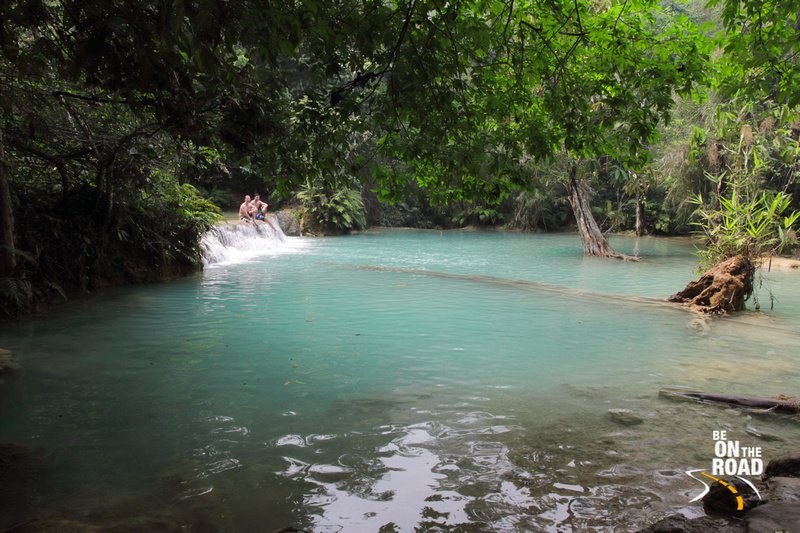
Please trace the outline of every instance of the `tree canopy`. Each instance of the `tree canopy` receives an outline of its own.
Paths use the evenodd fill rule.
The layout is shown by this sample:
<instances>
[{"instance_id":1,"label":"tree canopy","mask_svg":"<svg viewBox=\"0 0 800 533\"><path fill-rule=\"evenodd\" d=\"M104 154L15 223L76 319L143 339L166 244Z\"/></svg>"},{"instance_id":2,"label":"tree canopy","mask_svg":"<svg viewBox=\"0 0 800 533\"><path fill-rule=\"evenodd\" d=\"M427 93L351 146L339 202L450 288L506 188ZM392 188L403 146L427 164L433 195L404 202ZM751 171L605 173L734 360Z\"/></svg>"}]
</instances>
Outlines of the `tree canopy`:
<instances>
[{"instance_id":1,"label":"tree canopy","mask_svg":"<svg viewBox=\"0 0 800 533\"><path fill-rule=\"evenodd\" d=\"M172 0L11 0L0 5L0 212L3 225L3 279L28 279L34 270L31 258L64 256L64 249L47 254L41 227L27 223L27 213L81 213L105 240L160 242L159 255L196 261L196 237L213 220L186 183L226 183L245 176L287 198L305 186L306 198L329 198L336 190L358 190L364 182L382 201L401 201L413 192L431 203L473 202L491 207L542 184L540 169L557 159L586 164L598 176L615 176L597 183L634 195L642 206L643 181L629 177L648 170L654 146L678 101L702 101L711 80L712 34L684 3L648 0L405 0L397 2L358 0L281 2ZM795 25L784 22L797 14L796 3L716 0L726 31L719 87L740 88L791 105L796 103ZM139 224L140 214L158 207L168 213L184 213L182 238L161 225ZM88 247L72 252L76 272ZM175 248L168 243L183 239L194 244ZM109 252L100 245L96 259Z\"/></svg>"}]
</instances>

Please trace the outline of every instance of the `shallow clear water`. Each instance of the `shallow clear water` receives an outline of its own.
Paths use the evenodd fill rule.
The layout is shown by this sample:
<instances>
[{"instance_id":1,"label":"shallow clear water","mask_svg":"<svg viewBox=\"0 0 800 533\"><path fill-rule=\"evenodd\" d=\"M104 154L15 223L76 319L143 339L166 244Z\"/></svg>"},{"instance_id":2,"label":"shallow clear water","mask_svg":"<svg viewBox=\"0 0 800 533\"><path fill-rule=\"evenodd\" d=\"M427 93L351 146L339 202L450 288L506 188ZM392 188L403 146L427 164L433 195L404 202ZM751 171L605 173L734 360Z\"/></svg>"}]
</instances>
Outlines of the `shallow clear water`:
<instances>
[{"instance_id":1,"label":"shallow clear water","mask_svg":"<svg viewBox=\"0 0 800 533\"><path fill-rule=\"evenodd\" d=\"M583 258L577 236L425 231L384 231L339 238L287 240L209 267L201 275L176 282L112 290L61 307L45 316L2 327L0 345L17 353L25 372L0 387L0 441L24 442L46 453L35 483L0 505L1 526L51 513L110 528L137 516L152 528L180 525L193 530L272 530L290 525L321 531L375 531L388 523L403 531L461 526L463 531L630 530L677 511L700 515L700 506L688 502L699 489L682 471L710 464L713 430L726 429L744 444L762 446L766 460L790 449L800 436L798 419L667 400L657 396L661 387L682 386L705 391L765 395L797 392L799 384L800 273L769 273L770 290L780 297L775 310L720 320L702 320L658 300L682 287L693 275L692 245L683 240L614 238L618 250L643 254L641 264ZM611 420L608 409L631 409L644 423L627 427ZM760 440L746 430L767 432L772 440ZM762 307L770 301L762 289Z\"/></svg>"}]
</instances>

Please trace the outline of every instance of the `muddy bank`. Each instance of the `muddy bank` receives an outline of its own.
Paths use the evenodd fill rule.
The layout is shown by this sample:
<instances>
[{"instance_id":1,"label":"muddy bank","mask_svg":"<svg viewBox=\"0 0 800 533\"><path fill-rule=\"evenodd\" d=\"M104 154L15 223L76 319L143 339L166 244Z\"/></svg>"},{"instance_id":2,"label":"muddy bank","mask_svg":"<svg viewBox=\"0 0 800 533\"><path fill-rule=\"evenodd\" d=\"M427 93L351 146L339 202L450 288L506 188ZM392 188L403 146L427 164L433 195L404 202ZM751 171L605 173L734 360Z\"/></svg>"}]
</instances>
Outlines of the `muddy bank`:
<instances>
[{"instance_id":1,"label":"muddy bank","mask_svg":"<svg viewBox=\"0 0 800 533\"><path fill-rule=\"evenodd\" d=\"M779 257L775 257L767 258L762 261L760 265L760 270L767 272L800 272L800 259L785 257Z\"/></svg>"}]
</instances>

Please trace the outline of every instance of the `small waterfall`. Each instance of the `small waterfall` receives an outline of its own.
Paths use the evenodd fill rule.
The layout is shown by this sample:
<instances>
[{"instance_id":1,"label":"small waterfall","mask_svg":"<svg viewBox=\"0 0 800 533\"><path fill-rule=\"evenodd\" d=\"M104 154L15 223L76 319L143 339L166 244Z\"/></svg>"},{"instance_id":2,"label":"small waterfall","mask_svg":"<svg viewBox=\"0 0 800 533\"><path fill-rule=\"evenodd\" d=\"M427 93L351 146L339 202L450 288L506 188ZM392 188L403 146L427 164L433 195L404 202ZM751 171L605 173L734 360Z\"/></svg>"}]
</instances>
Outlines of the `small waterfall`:
<instances>
[{"instance_id":1,"label":"small waterfall","mask_svg":"<svg viewBox=\"0 0 800 533\"><path fill-rule=\"evenodd\" d=\"M216 264L224 263L228 264L246 261L259 256L269 255L285 252L297 247L288 246L287 239L274 217L270 217L268 222L258 221L254 224L239 222L228 223L217 225L205 234L201 240L203 263L205 267Z\"/></svg>"}]
</instances>

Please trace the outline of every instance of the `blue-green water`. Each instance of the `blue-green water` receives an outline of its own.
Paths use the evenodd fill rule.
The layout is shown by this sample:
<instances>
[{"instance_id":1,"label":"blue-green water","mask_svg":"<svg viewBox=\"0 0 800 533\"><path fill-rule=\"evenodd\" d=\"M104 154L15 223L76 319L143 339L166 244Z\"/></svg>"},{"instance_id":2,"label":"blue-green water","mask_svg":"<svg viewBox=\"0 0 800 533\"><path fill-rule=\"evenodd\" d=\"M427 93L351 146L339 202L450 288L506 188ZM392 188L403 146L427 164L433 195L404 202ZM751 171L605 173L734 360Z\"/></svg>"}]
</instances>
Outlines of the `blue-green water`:
<instances>
[{"instance_id":1,"label":"blue-green water","mask_svg":"<svg viewBox=\"0 0 800 533\"><path fill-rule=\"evenodd\" d=\"M659 399L659 388L681 386L707 391L765 395L798 392L799 376L800 273L769 273L770 288L780 298L774 311L708 321L657 300L683 287L693 275L692 245L682 240L615 238L611 243L628 254L638 248L645 260L633 263L583 258L577 236L423 231L384 231L339 238L273 240L267 248L236 254L193 278L164 284L109 290L63 306L42 317L2 327L0 346L15 351L25 370L0 388L0 440L29 444L46 455L32 485L0 505L1 526L50 513L106 528L145 519L148 529L182 526L190 530L265 531L292 525L318 531L374 531L391 522L401 531L462 526L464 531L629 530L678 511L699 515L700 506L688 502L699 489L682 471L707 466L713 455L712 430L725 429L745 444L762 446L767 459L790 449L800 436L797 419ZM644 421L628 427L612 421L608 409L629 409ZM760 440L746 430L768 432L775 440ZM762 289L762 307L770 301Z\"/></svg>"}]
</instances>

